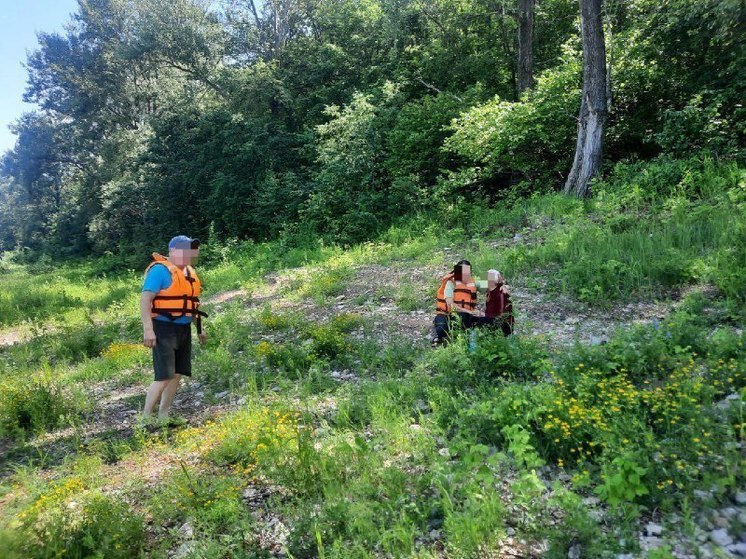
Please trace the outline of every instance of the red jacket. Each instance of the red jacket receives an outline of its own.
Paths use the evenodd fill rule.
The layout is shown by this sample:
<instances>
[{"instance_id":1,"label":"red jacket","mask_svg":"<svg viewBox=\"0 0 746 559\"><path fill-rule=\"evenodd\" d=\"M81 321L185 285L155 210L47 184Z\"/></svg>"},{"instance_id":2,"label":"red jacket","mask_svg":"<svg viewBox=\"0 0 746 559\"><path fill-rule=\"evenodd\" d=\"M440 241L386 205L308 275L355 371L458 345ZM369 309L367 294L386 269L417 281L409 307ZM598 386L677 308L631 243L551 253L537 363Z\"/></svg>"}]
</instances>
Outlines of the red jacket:
<instances>
[{"instance_id":1,"label":"red jacket","mask_svg":"<svg viewBox=\"0 0 746 559\"><path fill-rule=\"evenodd\" d=\"M503 284L499 283L492 291L487 290L485 316L489 318L501 318L513 327L514 321L512 303L509 294L503 291Z\"/></svg>"}]
</instances>

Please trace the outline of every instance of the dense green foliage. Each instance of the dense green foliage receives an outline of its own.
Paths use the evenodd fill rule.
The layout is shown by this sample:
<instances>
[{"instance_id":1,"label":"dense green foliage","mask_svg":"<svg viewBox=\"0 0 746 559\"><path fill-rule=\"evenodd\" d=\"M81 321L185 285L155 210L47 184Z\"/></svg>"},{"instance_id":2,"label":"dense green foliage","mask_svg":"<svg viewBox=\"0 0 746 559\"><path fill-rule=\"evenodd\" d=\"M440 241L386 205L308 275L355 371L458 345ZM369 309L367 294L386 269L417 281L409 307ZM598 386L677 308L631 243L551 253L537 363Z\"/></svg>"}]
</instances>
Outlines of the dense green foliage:
<instances>
[{"instance_id":1,"label":"dense green foliage","mask_svg":"<svg viewBox=\"0 0 746 559\"><path fill-rule=\"evenodd\" d=\"M29 55L27 99L39 107L16 122L17 146L4 156L0 181L0 248L68 256L113 253L138 266L157 240L182 231L211 240L280 238L298 244L321 235L328 241L350 243L373 237L404 216L425 211L441 213L459 201L491 199L517 187L519 192L550 191L562 183L572 157L581 75L576 0L545 0L537 4L535 31L536 87L516 99L516 5L484 0L327 0L262 2L230 3L212 8L200 0L83 0L65 34L40 34L38 49ZM743 155L746 87L743 3L733 0L638 0L607 3L606 18L612 99L607 142L607 160L645 159L664 153L680 158L704 149L720 160Z\"/></svg>"}]
</instances>

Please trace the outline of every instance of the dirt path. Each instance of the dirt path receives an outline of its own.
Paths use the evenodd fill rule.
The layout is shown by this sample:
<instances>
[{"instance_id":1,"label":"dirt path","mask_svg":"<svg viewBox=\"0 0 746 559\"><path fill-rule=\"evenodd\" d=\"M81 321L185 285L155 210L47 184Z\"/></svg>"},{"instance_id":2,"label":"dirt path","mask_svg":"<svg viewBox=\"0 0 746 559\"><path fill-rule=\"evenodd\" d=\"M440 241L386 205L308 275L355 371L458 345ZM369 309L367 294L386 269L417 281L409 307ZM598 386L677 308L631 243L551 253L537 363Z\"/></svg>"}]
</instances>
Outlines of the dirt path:
<instances>
[{"instance_id":1,"label":"dirt path","mask_svg":"<svg viewBox=\"0 0 746 559\"><path fill-rule=\"evenodd\" d=\"M372 320L378 332L384 332L393 327L395 335L413 342L427 339L432 325L433 314L430 293L447 266L405 268L397 266L366 265L357 268L354 275L348 282L343 294L333 298L324 305L319 305L310 299L291 301L282 298L282 291L293 279L295 274L306 274L303 270L291 270L274 278L259 293L250 293L245 290L234 290L216 294L205 302L219 307L227 302L240 301L248 308L268 305L278 311L293 311L302 313L310 320L323 321L336 314L348 312ZM676 305L671 301L636 302L615 305L605 310L595 309L581 304L567 296L550 293L541 287L546 285L546 280L539 275L531 281L536 287L530 287L520 280L509 286L516 311L516 334L544 337L550 345L557 348L580 342L594 344L605 342L616 328L664 319ZM409 291L405 307L415 306L414 310L402 310L399 298L403 287ZM480 302L485 297L480 293Z\"/></svg>"},{"instance_id":2,"label":"dirt path","mask_svg":"<svg viewBox=\"0 0 746 559\"><path fill-rule=\"evenodd\" d=\"M8 330L10 331L0 332L0 347L9 346L25 341L26 336L22 332L18 330Z\"/></svg>"}]
</instances>

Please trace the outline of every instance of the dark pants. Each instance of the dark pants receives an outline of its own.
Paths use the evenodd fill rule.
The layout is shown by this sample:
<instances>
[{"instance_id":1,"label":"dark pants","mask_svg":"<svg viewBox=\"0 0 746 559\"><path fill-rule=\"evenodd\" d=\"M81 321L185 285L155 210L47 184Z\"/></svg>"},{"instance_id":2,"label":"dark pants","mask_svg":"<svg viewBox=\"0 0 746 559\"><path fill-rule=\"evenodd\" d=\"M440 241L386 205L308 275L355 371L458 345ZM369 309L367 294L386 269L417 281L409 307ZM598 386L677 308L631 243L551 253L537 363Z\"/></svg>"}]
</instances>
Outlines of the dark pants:
<instances>
[{"instance_id":1,"label":"dark pants","mask_svg":"<svg viewBox=\"0 0 746 559\"><path fill-rule=\"evenodd\" d=\"M493 317L478 317L476 320L476 326L480 327L495 328L499 327L505 337L512 335L512 326L508 321Z\"/></svg>"},{"instance_id":2,"label":"dark pants","mask_svg":"<svg viewBox=\"0 0 746 559\"><path fill-rule=\"evenodd\" d=\"M434 324L437 344L446 344L450 339L450 334L451 330L456 323L464 329L468 329L478 325L479 318L466 313L457 312L458 319L453 315L437 314L434 320Z\"/></svg>"}]
</instances>

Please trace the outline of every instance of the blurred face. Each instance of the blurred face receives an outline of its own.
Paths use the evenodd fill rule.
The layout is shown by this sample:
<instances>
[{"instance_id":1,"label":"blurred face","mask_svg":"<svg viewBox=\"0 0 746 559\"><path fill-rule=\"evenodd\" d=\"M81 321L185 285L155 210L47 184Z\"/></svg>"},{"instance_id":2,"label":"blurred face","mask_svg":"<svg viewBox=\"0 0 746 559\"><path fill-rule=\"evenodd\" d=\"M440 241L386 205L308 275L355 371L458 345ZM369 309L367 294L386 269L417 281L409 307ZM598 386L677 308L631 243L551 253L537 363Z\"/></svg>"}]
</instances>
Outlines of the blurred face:
<instances>
[{"instance_id":1,"label":"blurred face","mask_svg":"<svg viewBox=\"0 0 746 559\"><path fill-rule=\"evenodd\" d=\"M169 253L169 260L175 265L182 268L196 263L199 255L199 249L171 249Z\"/></svg>"},{"instance_id":2,"label":"blurred face","mask_svg":"<svg viewBox=\"0 0 746 559\"><path fill-rule=\"evenodd\" d=\"M493 272L488 272L488 285L491 290L499 283L503 283L503 279L502 274Z\"/></svg>"},{"instance_id":3,"label":"blurred face","mask_svg":"<svg viewBox=\"0 0 746 559\"><path fill-rule=\"evenodd\" d=\"M461 267L463 280L466 281L471 278L471 269L470 265L462 264Z\"/></svg>"}]
</instances>

